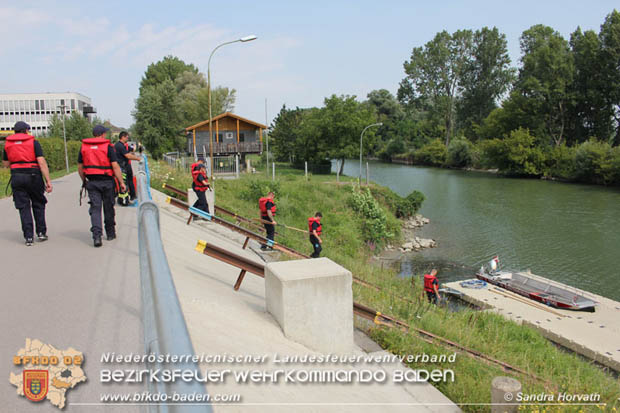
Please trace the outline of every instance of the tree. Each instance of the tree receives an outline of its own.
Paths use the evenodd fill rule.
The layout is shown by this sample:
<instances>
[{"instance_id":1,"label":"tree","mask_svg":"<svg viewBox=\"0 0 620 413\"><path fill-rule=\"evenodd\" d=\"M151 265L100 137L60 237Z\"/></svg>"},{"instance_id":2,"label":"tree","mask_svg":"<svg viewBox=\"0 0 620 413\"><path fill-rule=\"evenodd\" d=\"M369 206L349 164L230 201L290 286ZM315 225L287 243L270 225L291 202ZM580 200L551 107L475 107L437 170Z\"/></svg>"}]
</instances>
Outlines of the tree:
<instances>
[{"instance_id":1,"label":"tree","mask_svg":"<svg viewBox=\"0 0 620 413\"><path fill-rule=\"evenodd\" d=\"M146 87L153 86L157 86L167 79L173 82L182 74L189 71L198 74L198 69L192 64L187 64L178 58L170 55L164 57L162 60L155 63L150 64L140 82L140 90Z\"/></svg>"},{"instance_id":2,"label":"tree","mask_svg":"<svg viewBox=\"0 0 620 413\"><path fill-rule=\"evenodd\" d=\"M442 117L445 137L445 142L447 146L453 133L455 104L457 96L459 81L465 69L472 46L472 32L468 30L460 30L451 35L447 31L438 32L435 38L421 47L414 48L410 60L404 63L405 72L407 76L401 83L399 90L399 97L404 104L410 106L414 105L437 113Z\"/></svg>"},{"instance_id":3,"label":"tree","mask_svg":"<svg viewBox=\"0 0 620 413\"><path fill-rule=\"evenodd\" d=\"M575 66L575 73L573 82L570 89L574 103L569 119L571 123L570 131L567 135L567 143L572 144L586 142L591 136L607 141L613 132L611 106L606 98L608 94L608 89L603 78L603 72L601 57L601 45L597 34L590 30L583 33L579 27L571 36L570 44Z\"/></svg>"},{"instance_id":4,"label":"tree","mask_svg":"<svg viewBox=\"0 0 620 413\"><path fill-rule=\"evenodd\" d=\"M136 120L136 131L141 141L149 152L157 159L165 152L175 150L182 150L183 140L181 133L183 129L181 115L177 102L177 92L174 84L169 78L155 86L149 86L142 89L139 97L136 102L136 108L133 115Z\"/></svg>"},{"instance_id":5,"label":"tree","mask_svg":"<svg viewBox=\"0 0 620 413\"><path fill-rule=\"evenodd\" d=\"M612 142L617 145L620 144L620 12L613 10L606 18L601 27L599 38L601 46L601 61L602 81L608 91L605 97L607 102L610 106L616 129Z\"/></svg>"},{"instance_id":6,"label":"tree","mask_svg":"<svg viewBox=\"0 0 620 413\"><path fill-rule=\"evenodd\" d=\"M571 100L570 89L574 74L574 67L573 58L566 40L557 32L548 26L536 25L523 32L521 37L522 63L516 88L522 96L526 98L526 104L533 110L542 116L547 134L556 146L562 144L565 138L565 132L568 122L567 118L570 110Z\"/></svg>"},{"instance_id":7,"label":"tree","mask_svg":"<svg viewBox=\"0 0 620 413\"><path fill-rule=\"evenodd\" d=\"M298 108L288 110L284 104L280 111L275 118L270 129L269 136L271 144L271 148L277 161L288 161L293 163L299 155L299 150L302 144L299 142L300 134L299 134L303 117L303 110Z\"/></svg>"},{"instance_id":8,"label":"tree","mask_svg":"<svg viewBox=\"0 0 620 413\"><path fill-rule=\"evenodd\" d=\"M183 125L188 126L209 119L209 100L207 83L204 74L188 71L183 73L175 80L175 84L178 94L178 103L181 113ZM236 98L236 90L225 87L217 87L212 90L212 112L214 117L225 112L233 111Z\"/></svg>"},{"instance_id":9,"label":"tree","mask_svg":"<svg viewBox=\"0 0 620 413\"><path fill-rule=\"evenodd\" d=\"M65 117L65 131L67 140L81 140L87 138L92 137L92 129L94 125L101 122L95 117L92 121L78 112L73 111L70 115ZM49 136L63 138L63 120L62 115L54 115L50 121Z\"/></svg>"},{"instance_id":10,"label":"tree","mask_svg":"<svg viewBox=\"0 0 620 413\"><path fill-rule=\"evenodd\" d=\"M476 139L475 129L497 106L497 102L508 89L515 79L515 69L510 67L511 62L508 54L506 36L499 33L497 28L490 29L485 27L473 33L473 38L471 54L465 62L459 83L459 88L462 96L457 107L457 111L459 123L463 128L467 137L471 139Z\"/></svg>"},{"instance_id":11,"label":"tree","mask_svg":"<svg viewBox=\"0 0 620 413\"><path fill-rule=\"evenodd\" d=\"M182 132L186 127L208 119L208 89L204 74L200 73L192 64L187 64L174 56L166 56L161 61L149 65L141 81L139 94L133 114L136 121L135 128L137 138L142 140L149 151L156 157L169 150L181 150L183 146ZM236 90L223 87L217 87L212 90L213 111L214 116L224 111L231 111L234 107Z\"/></svg>"},{"instance_id":12,"label":"tree","mask_svg":"<svg viewBox=\"0 0 620 413\"><path fill-rule=\"evenodd\" d=\"M344 95L340 96L333 95L324 100L325 107L321 111L321 119L318 128L319 135L316 137L323 145L326 149L326 155L332 158L340 159L341 163L340 174L343 171L345 159L352 157L359 153L360 147L359 145L360 135L363 129L370 124L375 123L376 119L371 109L368 105L364 105L355 100L355 96ZM370 130L365 133L365 141L364 143L367 149L372 146L373 131Z\"/></svg>"}]
</instances>

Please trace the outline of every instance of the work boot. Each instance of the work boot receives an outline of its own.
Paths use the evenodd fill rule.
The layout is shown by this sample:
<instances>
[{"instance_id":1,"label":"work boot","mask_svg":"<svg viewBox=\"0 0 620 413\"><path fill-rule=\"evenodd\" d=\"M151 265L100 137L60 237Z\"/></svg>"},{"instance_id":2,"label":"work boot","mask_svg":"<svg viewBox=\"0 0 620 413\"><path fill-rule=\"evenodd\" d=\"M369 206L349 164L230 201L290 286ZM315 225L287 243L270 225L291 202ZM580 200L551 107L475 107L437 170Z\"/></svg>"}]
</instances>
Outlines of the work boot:
<instances>
[{"instance_id":1,"label":"work boot","mask_svg":"<svg viewBox=\"0 0 620 413\"><path fill-rule=\"evenodd\" d=\"M25 245L28 246L32 246L34 241L33 242L33 238L26 238L25 241Z\"/></svg>"},{"instance_id":2,"label":"work boot","mask_svg":"<svg viewBox=\"0 0 620 413\"><path fill-rule=\"evenodd\" d=\"M47 240L48 240L48 236L47 235L43 233L40 233L36 236L38 236L38 240L41 242L43 242Z\"/></svg>"},{"instance_id":3,"label":"work boot","mask_svg":"<svg viewBox=\"0 0 620 413\"><path fill-rule=\"evenodd\" d=\"M94 237L93 241L94 247L101 247L102 245L102 240L101 236L96 236L98 237Z\"/></svg>"}]
</instances>

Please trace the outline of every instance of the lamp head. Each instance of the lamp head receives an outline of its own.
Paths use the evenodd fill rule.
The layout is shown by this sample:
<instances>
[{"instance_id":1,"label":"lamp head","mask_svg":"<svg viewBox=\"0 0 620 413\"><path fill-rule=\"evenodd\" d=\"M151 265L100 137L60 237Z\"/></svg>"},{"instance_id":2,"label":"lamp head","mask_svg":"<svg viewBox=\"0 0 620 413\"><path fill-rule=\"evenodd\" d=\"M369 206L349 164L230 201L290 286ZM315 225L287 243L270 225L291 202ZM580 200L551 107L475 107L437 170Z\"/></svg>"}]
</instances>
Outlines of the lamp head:
<instances>
[{"instance_id":1,"label":"lamp head","mask_svg":"<svg viewBox=\"0 0 620 413\"><path fill-rule=\"evenodd\" d=\"M251 41L257 39L257 36L255 35L249 35L244 37L243 37L239 39L241 42L246 42Z\"/></svg>"}]
</instances>

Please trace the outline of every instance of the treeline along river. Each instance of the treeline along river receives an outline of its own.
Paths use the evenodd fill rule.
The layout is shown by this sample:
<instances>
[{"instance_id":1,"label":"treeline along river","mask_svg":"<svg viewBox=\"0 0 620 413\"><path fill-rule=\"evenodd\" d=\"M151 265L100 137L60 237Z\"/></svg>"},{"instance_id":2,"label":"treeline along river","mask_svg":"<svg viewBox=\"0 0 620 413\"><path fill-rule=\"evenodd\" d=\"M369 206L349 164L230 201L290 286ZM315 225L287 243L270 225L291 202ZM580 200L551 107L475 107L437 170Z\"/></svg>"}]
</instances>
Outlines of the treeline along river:
<instances>
[{"instance_id":1,"label":"treeline along river","mask_svg":"<svg viewBox=\"0 0 620 413\"><path fill-rule=\"evenodd\" d=\"M505 178L493 174L370 162L370 180L385 186L404 196L414 190L422 191L426 198L420 212L432 222L418 232L418 236L438 240L439 247L414 254L400 263L401 274L405 276L423 271L432 266L438 266L440 282L444 282L473 277L481 263L495 255L499 255L503 265L508 268L521 270L530 269L535 274L620 301L620 189L537 180ZM359 173L359 161L346 160L344 174L356 177Z\"/></svg>"}]
</instances>

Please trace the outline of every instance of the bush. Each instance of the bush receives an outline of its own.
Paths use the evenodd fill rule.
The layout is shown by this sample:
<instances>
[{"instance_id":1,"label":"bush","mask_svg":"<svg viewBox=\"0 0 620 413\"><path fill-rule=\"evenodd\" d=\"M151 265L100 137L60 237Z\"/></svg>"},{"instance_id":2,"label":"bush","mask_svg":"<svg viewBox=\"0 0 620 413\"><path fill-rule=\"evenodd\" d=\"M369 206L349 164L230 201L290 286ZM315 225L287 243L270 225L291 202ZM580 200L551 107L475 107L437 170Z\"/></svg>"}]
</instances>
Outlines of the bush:
<instances>
[{"instance_id":1,"label":"bush","mask_svg":"<svg viewBox=\"0 0 620 413\"><path fill-rule=\"evenodd\" d=\"M561 179L570 180L574 179L575 173L575 155L576 151L574 147L568 147L564 145L556 146L549 149L545 155L545 170L544 172L546 176L556 177Z\"/></svg>"},{"instance_id":2,"label":"bush","mask_svg":"<svg viewBox=\"0 0 620 413\"><path fill-rule=\"evenodd\" d=\"M36 140L40 143L50 171L58 171L66 168L65 160L64 143L63 138L41 138ZM81 141L71 141L67 140L67 145L68 161L70 166L77 165L78 152L79 152L81 145ZM0 153L4 148L3 143L0 147Z\"/></svg>"},{"instance_id":3,"label":"bush","mask_svg":"<svg viewBox=\"0 0 620 413\"><path fill-rule=\"evenodd\" d=\"M460 138L451 141L447 149L447 164L454 167L461 168L469 166L473 163L473 146L471 142L464 138Z\"/></svg>"},{"instance_id":4,"label":"bush","mask_svg":"<svg viewBox=\"0 0 620 413\"><path fill-rule=\"evenodd\" d=\"M37 140L40 142L42 149L50 170L53 171L65 169L65 156L63 139L59 138L43 138ZM81 141L67 141L67 150L69 165L77 165L78 153L81 147Z\"/></svg>"},{"instance_id":5,"label":"bush","mask_svg":"<svg viewBox=\"0 0 620 413\"><path fill-rule=\"evenodd\" d=\"M372 186L370 189L373 197L387 206L394 214L398 218L407 218L416 214L420 209L425 198L421 192L413 190L405 199L387 187L377 186Z\"/></svg>"},{"instance_id":6,"label":"bush","mask_svg":"<svg viewBox=\"0 0 620 413\"><path fill-rule=\"evenodd\" d=\"M528 130L520 128L511 132L509 136L502 140L498 139L494 139L481 142L481 147L485 156L490 164L497 167L501 171L510 175L527 176L536 176L541 174L543 169L545 157L541 149L535 145L535 141L534 137L530 135Z\"/></svg>"},{"instance_id":7,"label":"bush","mask_svg":"<svg viewBox=\"0 0 620 413\"><path fill-rule=\"evenodd\" d=\"M611 146L607 143L599 142L592 139L578 146L575 155L575 178L580 181L585 182L590 182L600 184L607 184L611 182L614 176L611 155Z\"/></svg>"},{"instance_id":8,"label":"bush","mask_svg":"<svg viewBox=\"0 0 620 413\"><path fill-rule=\"evenodd\" d=\"M368 188L362 189L353 189L349 202L351 207L361 218L363 239L367 242L370 242L378 246L383 245L387 238L392 238L393 234L388 231L387 216L373 196Z\"/></svg>"},{"instance_id":9,"label":"bush","mask_svg":"<svg viewBox=\"0 0 620 413\"><path fill-rule=\"evenodd\" d=\"M276 181L253 179L249 183L240 193L240 197L245 200L254 202L258 202L258 199L267 195L271 190L277 197L280 193L280 183Z\"/></svg>"},{"instance_id":10,"label":"bush","mask_svg":"<svg viewBox=\"0 0 620 413\"><path fill-rule=\"evenodd\" d=\"M610 159L610 164L611 170L610 179L612 184L616 185L620 185L620 146L616 146L611 150Z\"/></svg>"},{"instance_id":11,"label":"bush","mask_svg":"<svg viewBox=\"0 0 620 413\"><path fill-rule=\"evenodd\" d=\"M430 142L415 152L414 158L416 164L426 165L431 166L441 166L445 163L447 155L447 148L439 139L435 139Z\"/></svg>"}]
</instances>

